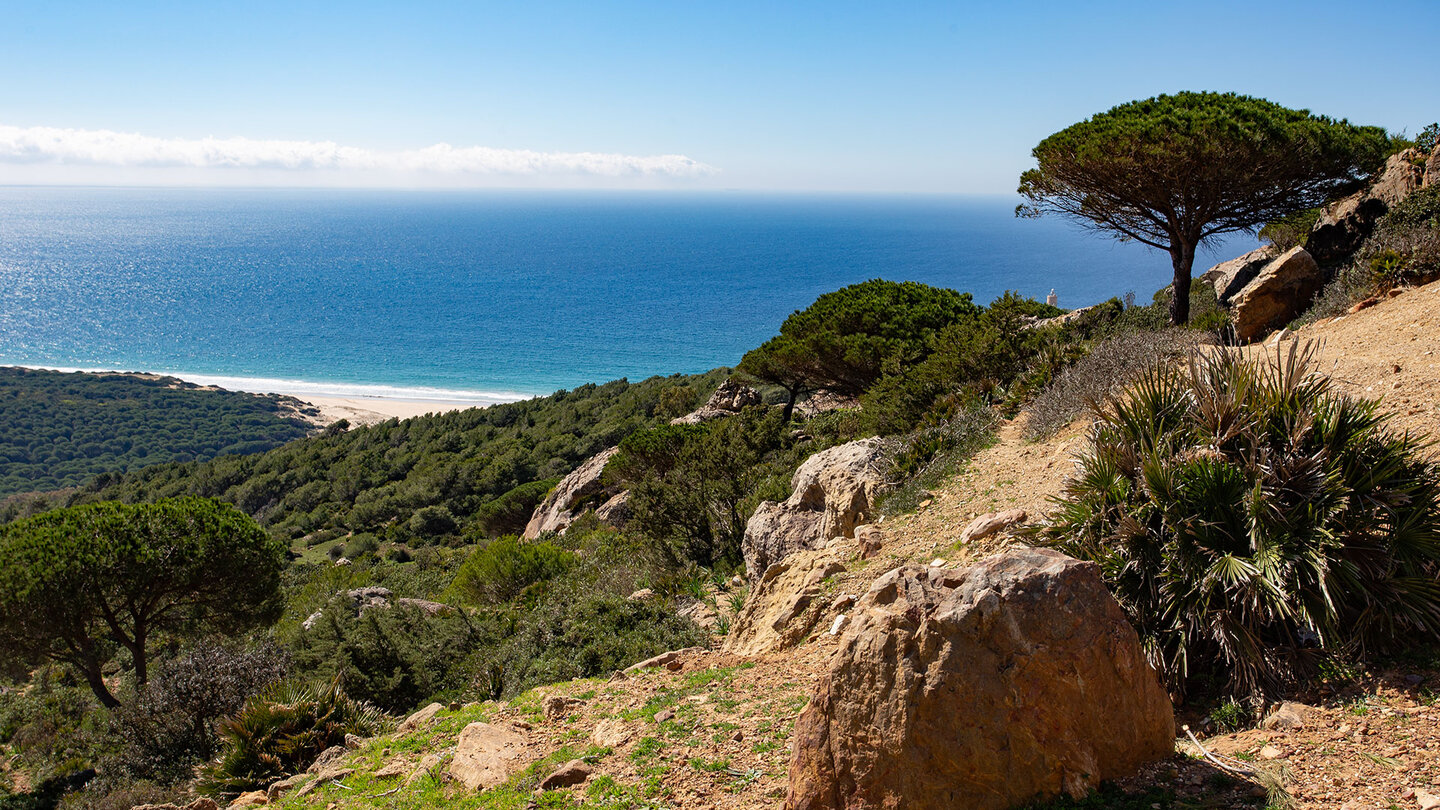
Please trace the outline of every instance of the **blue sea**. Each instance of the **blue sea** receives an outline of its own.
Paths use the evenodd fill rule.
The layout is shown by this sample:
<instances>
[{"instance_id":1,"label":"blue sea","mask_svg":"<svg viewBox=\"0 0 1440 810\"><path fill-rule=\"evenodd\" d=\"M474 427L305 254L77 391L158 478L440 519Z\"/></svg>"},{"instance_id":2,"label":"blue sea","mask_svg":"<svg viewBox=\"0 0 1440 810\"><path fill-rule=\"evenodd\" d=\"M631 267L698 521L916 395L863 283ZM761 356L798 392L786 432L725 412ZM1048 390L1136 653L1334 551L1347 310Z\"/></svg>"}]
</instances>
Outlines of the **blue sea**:
<instances>
[{"instance_id":1,"label":"blue sea","mask_svg":"<svg viewBox=\"0 0 1440 810\"><path fill-rule=\"evenodd\" d=\"M1062 306L1075 308L1134 290L1143 302L1169 281L1169 255L1096 235L1059 220L1016 220L1013 198L945 196L823 196L739 194L56 188L0 187L0 365L152 371L243 390L474 401L508 400L618 378L701 371L738 362L744 352L774 334L785 317L826 291L871 278L918 281L969 292L982 304L1010 289L1041 299L1054 288ZM1254 238L1242 236L1197 261L1197 268L1246 249Z\"/></svg>"}]
</instances>

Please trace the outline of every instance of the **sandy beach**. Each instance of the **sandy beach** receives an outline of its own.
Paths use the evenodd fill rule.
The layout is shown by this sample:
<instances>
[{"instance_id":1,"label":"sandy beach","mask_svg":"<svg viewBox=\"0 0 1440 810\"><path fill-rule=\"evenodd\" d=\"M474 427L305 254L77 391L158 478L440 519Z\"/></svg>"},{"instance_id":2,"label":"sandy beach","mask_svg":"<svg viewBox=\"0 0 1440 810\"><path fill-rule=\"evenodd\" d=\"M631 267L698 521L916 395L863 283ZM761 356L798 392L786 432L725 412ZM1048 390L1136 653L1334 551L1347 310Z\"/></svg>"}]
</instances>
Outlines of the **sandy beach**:
<instances>
[{"instance_id":1,"label":"sandy beach","mask_svg":"<svg viewBox=\"0 0 1440 810\"><path fill-rule=\"evenodd\" d=\"M329 425L343 418L354 425L365 425L374 424L392 418L407 418L434 413L440 413L477 407L485 407L495 403L486 401L419 400L372 397L350 398L295 394L276 391L316 406L321 411L320 424Z\"/></svg>"}]
</instances>

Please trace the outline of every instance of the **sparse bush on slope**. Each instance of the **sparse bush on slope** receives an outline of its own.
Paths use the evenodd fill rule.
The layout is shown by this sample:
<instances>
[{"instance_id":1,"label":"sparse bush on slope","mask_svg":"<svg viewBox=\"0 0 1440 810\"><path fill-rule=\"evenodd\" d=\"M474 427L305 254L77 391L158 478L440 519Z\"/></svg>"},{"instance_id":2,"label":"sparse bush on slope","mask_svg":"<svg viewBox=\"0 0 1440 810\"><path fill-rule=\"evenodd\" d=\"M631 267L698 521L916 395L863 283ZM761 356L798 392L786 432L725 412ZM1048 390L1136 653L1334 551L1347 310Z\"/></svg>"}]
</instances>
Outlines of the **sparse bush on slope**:
<instances>
[{"instance_id":1,"label":"sparse bush on slope","mask_svg":"<svg viewBox=\"0 0 1440 810\"><path fill-rule=\"evenodd\" d=\"M1039 538L1074 556L1097 562L1142 637L1154 665L1177 693L1198 679L1212 679L1239 695L1261 695L1309 674L1326 655L1363 655L1440 633L1440 503L1435 466L1422 458L1420 438L1390 429L1374 402L1346 398L1315 370L1315 348L1292 346L1287 355L1249 362L1223 352L1194 356L1187 369L1158 364L1100 411L1089 449Z\"/></svg>"}]
</instances>

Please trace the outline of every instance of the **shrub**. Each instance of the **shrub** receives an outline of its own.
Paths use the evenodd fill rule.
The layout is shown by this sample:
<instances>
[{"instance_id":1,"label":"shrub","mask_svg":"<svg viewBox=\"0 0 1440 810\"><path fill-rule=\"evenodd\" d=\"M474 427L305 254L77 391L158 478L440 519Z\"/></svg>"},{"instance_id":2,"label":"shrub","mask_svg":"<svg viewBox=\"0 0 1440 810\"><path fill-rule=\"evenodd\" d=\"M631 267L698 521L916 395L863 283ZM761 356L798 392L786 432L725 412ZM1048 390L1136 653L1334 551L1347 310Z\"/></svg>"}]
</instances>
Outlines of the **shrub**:
<instances>
[{"instance_id":1,"label":"shrub","mask_svg":"<svg viewBox=\"0 0 1440 810\"><path fill-rule=\"evenodd\" d=\"M1401 284L1423 283L1440 275L1440 185L1433 185L1412 193L1394 207L1381 219L1373 233L1358 252L1357 262L1371 271L1377 290Z\"/></svg>"},{"instance_id":2,"label":"shrub","mask_svg":"<svg viewBox=\"0 0 1440 810\"><path fill-rule=\"evenodd\" d=\"M156 676L126 705L115 712L111 726L120 748L113 766L131 779L152 781L166 786L191 777L194 765L213 757L218 745L216 722L241 710L248 699L282 679L288 671L288 658L275 644L263 643L247 649L203 641L180 657L163 664Z\"/></svg>"},{"instance_id":3,"label":"shrub","mask_svg":"<svg viewBox=\"0 0 1440 810\"><path fill-rule=\"evenodd\" d=\"M386 608L370 608L356 615L347 602L328 608L319 620L297 636L290 647L297 669L312 678L337 680L349 696L397 714L407 712L436 696L457 694L469 683L469 673L465 666L467 658L484 645L495 643L501 634L481 617L473 617L457 609L431 615L421 608L400 603Z\"/></svg>"},{"instance_id":4,"label":"shrub","mask_svg":"<svg viewBox=\"0 0 1440 810\"><path fill-rule=\"evenodd\" d=\"M1296 323L1303 324L1312 323L1321 319L1336 317L1345 314L1355 303L1375 294L1379 285L1374 271L1367 265L1352 262L1338 271L1334 278L1329 281L1316 297L1310 308Z\"/></svg>"},{"instance_id":5,"label":"shrub","mask_svg":"<svg viewBox=\"0 0 1440 810\"><path fill-rule=\"evenodd\" d=\"M454 534L457 529L457 523L455 517L445 505L429 505L416 510L408 522L407 527L412 534L421 538L430 538Z\"/></svg>"},{"instance_id":6,"label":"shrub","mask_svg":"<svg viewBox=\"0 0 1440 810\"><path fill-rule=\"evenodd\" d=\"M1350 399L1334 391L1330 379L1315 372L1315 348L1293 346L1270 360L1243 360L1226 351L1193 356L1186 370L1158 364L1102 408L1077 474L1068 484L1038 538L1076 557L1096 562L1142 638L1151 661L1176 693L1198 678L1221 682L1234 695L1257 697L1311 673L1324 655L1362 655L1440 633L1440 519L1435 466L1421 458L1422 441L1390 430L1374 402Z\"/></svg>"},{"instance_id":7,"label":"shrub","mask_svg":"<svg viewBox=\"0 0 1440 810\"><path fill-rule=\"evenodd\" d=\"M792 473L802 458L782 413L776 409L756 408L739 415L697 425L669 425L631 435L619 444L621 451L608 465L606 474L625 482L630 493L631 527L665 544L676 564L693 563L708 566L737 563L745 524L755 507L757 493L768 486L777 475ZM820 450L813 441L806 446L812 452Z\"/></svg>"},{"instance_id":8,"label":"shrub","mask_svg":"<svg viewBox=\"0 0 1440 810\"><path fill-rule=\"evenodd\" d=\"M506 492L499 497L482 505L472 516L472 531L482 536L493 538L508 534L519 534L523 532L535 509L560 481L558 476L520 485Z\"/></svg>"},{"instance_id":9,"label":"shrub","mask_svg":"<svg viewBox=\"0 0 1440 810\"><path fill-rule=\"evenodd\" d=\"M457 573L450 592L459 599L475 604L490 605L512 601L533 585L547 581L565 572L573 562L573 555L549 542L541 541L527 542L513 536L507 536L493 541L474 552Z\"/></svg>"},{"instance_id":10,"label":"shrub","mask_svg":"<svg viewBox=\"0 0 1440 810\"><path fill-rule=\"evenodd\" d=\"M225 746L221 757L206 768L200 783L201 789L213 795L228 796L264 788L276 779L304 770L328 747L343 745L346 733L369 736L379 732L385 718L376 708L347 696L336 681L321 690L287 685L268 696L251 698L239 715L220 724Z\"/></svg>"},{"instance_id":11,"label":"shrub","mask_svg":"<svg viewBox=\"0 0 1440 810\"><path fill-rule=\"evenodd\" d=\"M609 673L665 651L706 643L706 634L687 619L681 618L655 600L630 600L618 594L595 593L584 585L548 597L543 605L522 614L514 634L505 643L488 652L477 663L477 688L483 696L493 698L510 697L538 685Z\"/></svg>"},{"instance_id":12,"label":"shrub","mask_svg":"<svg viewBox=\"0 0 1440 810\"><path fill-rule=\"evenodd\" d=\"M1069 425L1093 404L1103 401L1152 366L1159 359L1177 355L1197 345L1198 337L1193 331L1177 328L1158 331L1138 331L1121 334L1096 344L1086 356L1059 374L1034 401L1024 428L1025 438L1032 440L1042 439Z\"/></svg>"}]
</instances>

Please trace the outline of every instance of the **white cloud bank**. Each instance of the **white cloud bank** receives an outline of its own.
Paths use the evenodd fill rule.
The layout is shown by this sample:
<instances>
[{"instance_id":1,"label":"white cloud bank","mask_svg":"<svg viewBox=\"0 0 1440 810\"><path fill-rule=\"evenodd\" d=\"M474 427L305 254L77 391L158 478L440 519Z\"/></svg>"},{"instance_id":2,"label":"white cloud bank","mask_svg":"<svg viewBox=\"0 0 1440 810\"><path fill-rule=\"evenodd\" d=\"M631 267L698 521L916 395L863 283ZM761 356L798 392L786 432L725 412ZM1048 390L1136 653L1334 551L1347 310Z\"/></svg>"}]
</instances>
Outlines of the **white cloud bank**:
<instances>
[{"instance_id":1,"label":"white cloud bank","mask_svg":"<svg viewBox=\"0 0 1440 810\"><path fill-rule=\"evenodd\" d=\"M714 175L718 169L683 155L640 156L591 152L544 152L483 147L457 147L442 143L414 150L384 151L345 146L332 142L258 140L240 137L191 139L163 138L125 132L0 125L0 164L30 166L99 167L127 169L238 170L428 176L449 184L469 178L538 178L560 176L601 178L684 179Z\"/></svg>"}]
</instances>

